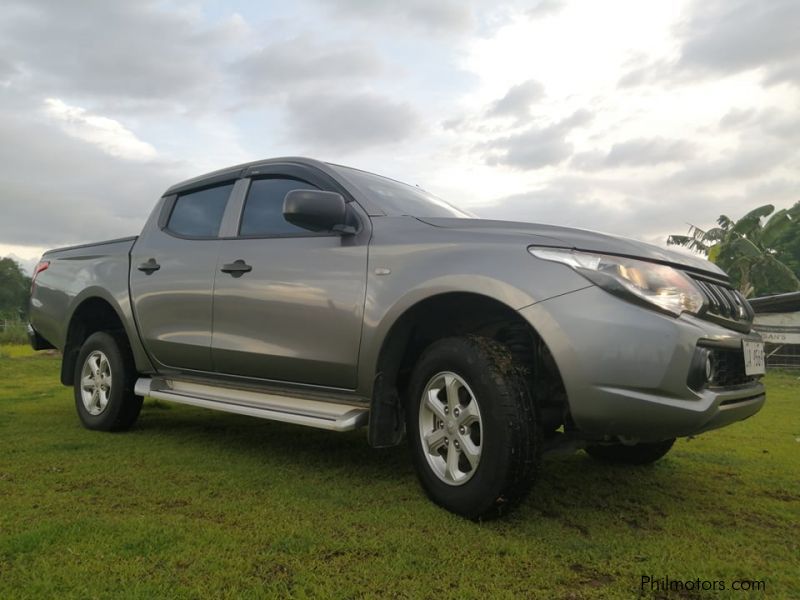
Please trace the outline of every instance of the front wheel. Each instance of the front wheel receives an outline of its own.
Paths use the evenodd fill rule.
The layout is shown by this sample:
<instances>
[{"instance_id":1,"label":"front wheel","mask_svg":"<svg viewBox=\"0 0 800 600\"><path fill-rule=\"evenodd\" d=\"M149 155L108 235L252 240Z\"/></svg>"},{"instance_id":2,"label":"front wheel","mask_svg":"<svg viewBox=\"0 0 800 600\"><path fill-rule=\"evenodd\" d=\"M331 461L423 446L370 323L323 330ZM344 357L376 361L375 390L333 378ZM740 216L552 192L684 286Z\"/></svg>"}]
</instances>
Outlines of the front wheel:
<instances>
[{"instance_id":1,"label":"front wheel","mask_svg":"<svg viewBox=\"0 0 800 600\"><path fill-rule=\"evenodd\" d=\"M81 348L75 368L74 385L76 409L83 426L89 429L107 431L118 431L130 428L137 419L143 403L143 398L135 395L133 390L136 376L135 368L126 341L105 332L97 332L88 337Z\"/></svg>"},{"instance_id":2,"label":"front wheel","mask_svg":"<svg viewBox=\"0 0 800 600\"><path fill-rule=\"evenodd\" d=\"M632 445L624 445L619 443L604 445L591 445L585 448L586 453L596 459L606 462L631 465L641 465L653 463L663 457L673 446L676 439L672 438L664 441L651 443L640 443Z\"/></svg>"},{"instance_id":3,"label":"front wheel","mask_svg":"<svg viewBox=\"0 0 800 600\"><path fill-rule=\"evenodd\" d=\"M407 408L407 428L412 456L422 487L434 502L453 512L471 519L489 519L508 512L526 496L537 474L541 453L541 437L535 407L528 393L522 373L505 347L491 339L471 336L448 338L435 342L422 355L415 367L410 381Z\"/></svg>"}]
</instances>

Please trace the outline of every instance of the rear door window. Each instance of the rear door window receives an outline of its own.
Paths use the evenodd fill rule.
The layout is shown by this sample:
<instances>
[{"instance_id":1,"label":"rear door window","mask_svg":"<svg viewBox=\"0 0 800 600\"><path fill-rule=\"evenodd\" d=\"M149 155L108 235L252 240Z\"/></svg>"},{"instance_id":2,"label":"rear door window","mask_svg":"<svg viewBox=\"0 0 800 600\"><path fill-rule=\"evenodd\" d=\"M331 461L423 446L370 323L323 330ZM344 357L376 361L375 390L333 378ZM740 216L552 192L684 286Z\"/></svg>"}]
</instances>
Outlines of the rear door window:
<instances>
[{"instance_id":1,"label":"rear door window","mask_svg":"<svg viewBox=\"0 0 800 600\"><path fill-rule=\"evenodd\" d=\"M167 227L170 231L182 236L198 238L217 237L229 195L233 187L233 183L226 184L180 195L176 200Z\"/></svg>"},{"instance_id":2,"label":"rear door window","mask_svg":"<svg viewBox=\"0 0 800 600\"><path fill-rule=\"evenodd\" d=\"M283 215L283 208L284 200L288 192L300 189L318 189L317 187L301 180L282 177L273 177L269 178L253 180L250 185L243 211L239 234L244 237L283 235L309 235L310 231L294 225L286 221Z\"/></svg>"}]
</instances>

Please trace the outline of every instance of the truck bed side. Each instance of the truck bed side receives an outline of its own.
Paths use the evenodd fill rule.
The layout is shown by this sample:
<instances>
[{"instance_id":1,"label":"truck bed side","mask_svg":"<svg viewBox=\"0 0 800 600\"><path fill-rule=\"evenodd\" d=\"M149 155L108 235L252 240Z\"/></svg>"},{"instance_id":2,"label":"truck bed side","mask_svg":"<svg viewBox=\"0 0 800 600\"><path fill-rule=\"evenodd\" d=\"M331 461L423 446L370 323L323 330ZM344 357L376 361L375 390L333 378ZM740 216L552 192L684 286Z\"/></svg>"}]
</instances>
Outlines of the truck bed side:
<instances>
[{"instance_id":1,"label":"truck bed side","mask_svg":"<svg viewBox=\"0 0 800 600\"><path fill-rule=\"evenodd\" d=\"M78 351L70 345L71 325L76 314L101 312L109 306L113 309L126 332L137 367L142 372L152 371L152 367L140 341L131 309L129 287L130 252L138 237L134 236L91 244L55 249L45 253L41 260L49 262L49 266L36 277L31 293L30 318L31 326L39 336L64 353L65 372L61 376L69 375L70 353Z\"/></svg>"}]
</instances>

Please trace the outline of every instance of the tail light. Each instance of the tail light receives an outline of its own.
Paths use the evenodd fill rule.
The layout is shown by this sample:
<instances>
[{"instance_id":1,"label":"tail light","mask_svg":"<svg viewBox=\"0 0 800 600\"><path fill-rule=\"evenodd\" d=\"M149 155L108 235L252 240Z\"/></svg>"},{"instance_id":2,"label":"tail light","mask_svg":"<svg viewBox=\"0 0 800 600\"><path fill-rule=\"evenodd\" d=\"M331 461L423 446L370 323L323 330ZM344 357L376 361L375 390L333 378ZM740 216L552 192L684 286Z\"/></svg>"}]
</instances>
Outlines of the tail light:
<instances>
[{"instance_id":1,"label":"tail light","mask_svg":"<svg viewBox=\"0 0 800 600\"><path fill-rule=\"evenodd\" d=\"M49 265L50 265L50 261L45 260L41 260L36 266L33 273L31 281L31 293L33 290L34 286L37 276L42 272L48 269Z\"/></svg>"}]
</instances>

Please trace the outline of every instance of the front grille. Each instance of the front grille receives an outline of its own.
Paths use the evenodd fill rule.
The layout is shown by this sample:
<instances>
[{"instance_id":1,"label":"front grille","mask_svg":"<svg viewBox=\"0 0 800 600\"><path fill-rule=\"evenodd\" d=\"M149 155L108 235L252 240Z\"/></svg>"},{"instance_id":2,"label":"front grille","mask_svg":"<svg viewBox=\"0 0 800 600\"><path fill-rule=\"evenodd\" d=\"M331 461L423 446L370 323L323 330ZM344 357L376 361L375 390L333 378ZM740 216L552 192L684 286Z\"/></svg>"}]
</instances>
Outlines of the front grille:
<instances>
[{"instance_id":1,"label":"front grille","mask_svg":"<svg viewBox=\"0 0 800 600\"><path fill-rule=\"evenodd\" d=\"M757 376L749 376L745 374L744 356L742 350L726 350L714 348L716 349L710 349L710 355L712 367L712 375L709 385L713 387L726 387L745 384L755 381Z\"/></svg>"},{"instance_id":2,"label":"front grille","mask_svg":"<svg viewBox=\"0 0 800 600\"><path fill-rule=\"evenodd\" d=\"M692 275L693 279L705 297L706 304L699 316L741 331L749 331L754 315L753 309L741 293L727 285Z\"/></svg>"}]
</instances>

